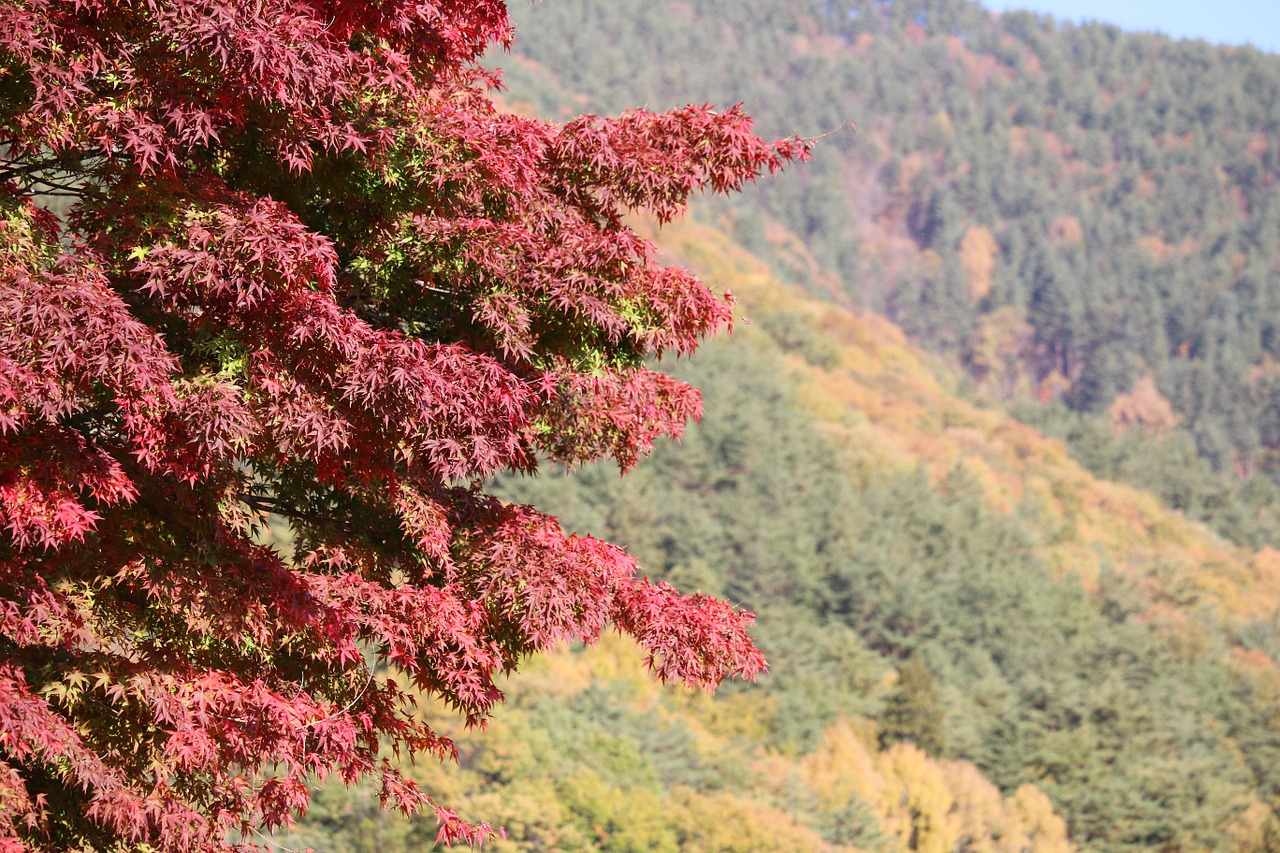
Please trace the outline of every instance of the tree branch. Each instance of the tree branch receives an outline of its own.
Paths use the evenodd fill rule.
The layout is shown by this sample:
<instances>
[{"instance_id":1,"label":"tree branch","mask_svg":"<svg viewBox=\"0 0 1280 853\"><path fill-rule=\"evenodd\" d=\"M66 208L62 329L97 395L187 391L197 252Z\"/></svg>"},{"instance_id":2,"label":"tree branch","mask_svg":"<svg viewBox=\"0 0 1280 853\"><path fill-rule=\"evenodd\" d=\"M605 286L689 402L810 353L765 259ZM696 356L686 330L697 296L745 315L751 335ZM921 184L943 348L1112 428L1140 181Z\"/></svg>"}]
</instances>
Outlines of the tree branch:
<instances>
[{"instance_id":1,"label":"tree branch","mask_svg":"<svg viewBox=\"0 0 1280 853\"><path fill-rule=\"evenodd\" d=\"M321 526L336 527L350 534L361 534L383 539L402 535L399 527L393 528L359 527L346 520L340 519L334 516L315 513L284 503L269 495L241 493L236 496L238 500L257 512L275 514L286 518L295 519Z\"/></svg>"}]
</instances>

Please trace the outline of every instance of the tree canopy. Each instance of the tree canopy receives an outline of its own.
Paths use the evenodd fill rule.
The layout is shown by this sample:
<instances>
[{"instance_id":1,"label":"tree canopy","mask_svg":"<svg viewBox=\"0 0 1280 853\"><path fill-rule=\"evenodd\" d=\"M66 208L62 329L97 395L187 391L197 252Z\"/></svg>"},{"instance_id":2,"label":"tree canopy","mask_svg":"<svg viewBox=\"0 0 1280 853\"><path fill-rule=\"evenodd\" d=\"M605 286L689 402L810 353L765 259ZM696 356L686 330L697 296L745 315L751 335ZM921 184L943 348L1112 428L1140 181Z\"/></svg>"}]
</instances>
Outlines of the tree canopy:
<instances>
[{"instance_id":1,"label":"tree canopy","mask_svg":"<svg viewBox=\"0 0 1280 853\"><path fill-rule=\"evenodd\" d=\"M455 746L411 710L417 697L447 704L471 725L482 725L502 695L494 680L530 654L569 639L593 639L611 624L640 642L657 677L707 687L765 665L746 632L751 614L644 579L625 551L588 536L566 536L552 516L489 496L484 482L499 471L532 471L540 458L572 464L611 456L623 469L701 412L697 390L646 365L664 353L686 354L731 318L731 304L685 272L656 263L652 247L622 222L635 209L669 221L696 191L728 192L809 152L804 140L761 141L740 109L699 106L550 123L503 112L491 99L499 79L476 59L514 34L502 1L152 0L148 2L21 0L0 5L0 850L253 848L258 833L289 823L307 805L310 778L376 779L384 807L435 811L441 839L480 841L494 830L465 822L396 769L380 746L449 758Z\"/></svg>"}]
</instances>

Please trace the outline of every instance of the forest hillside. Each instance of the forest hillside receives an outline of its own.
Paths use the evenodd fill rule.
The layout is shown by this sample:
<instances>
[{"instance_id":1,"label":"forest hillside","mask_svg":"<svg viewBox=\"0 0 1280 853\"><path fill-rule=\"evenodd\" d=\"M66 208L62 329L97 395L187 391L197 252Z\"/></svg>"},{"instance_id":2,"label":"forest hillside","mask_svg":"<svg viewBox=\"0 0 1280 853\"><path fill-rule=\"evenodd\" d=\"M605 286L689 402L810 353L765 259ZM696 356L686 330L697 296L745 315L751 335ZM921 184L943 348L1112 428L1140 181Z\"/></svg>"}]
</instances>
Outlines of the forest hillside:
<instances>
[{"instance_id":1,"label":"forest hillside","mask_svg":"<svg viewBox=\"0 0 1280 853\"><path fill-rule=\"evenodd\" d=\"M658 239L673 257L738 296L741 317L732 336L671 367L705 391L707 416L679 445L667 444L624 478L608 467L508 481L504 493L555 512L568 527L621 542L657 578L743 603L759 613L758 635L772 669L757 685L727 684L714 699L650 685L638 652L619 640L554 656L509 684L509 705L483 735L460 730L461 767L420 766L419 779L470 815L504 822L511 836L499 850L772 850L1269 849L1280 837L1274 809L1280 801L1280 552L1238 547L1145 492L1094 476L1071 458L1065 445L1014 419L1000 407L958 394L965 382L884 319L803 294L713 227L690 223L665 228ZM289 843L333 851L416 850L429 844L434 828L380 815L373 792L322 790L310 819Z\"/></svg>"},{"instance_id":2,"label":"forest hillside","mask_svg":"<svg viewBox=\"0 0 1280 853\"><path fill-rule=\"evenodd\" d=\"M512 9L521 25L512 57L499 57L515 100L549 115L742 100L765 132L823 136L808 167L775 178L720 207L736 240L815 293L887 316L919 344L965 370L976 388L994 398L1060 405L1026 417L1081 446L1082 459L1098 473L1138 483L1243 544L1280 543L1274 483L1280 464L1280 56L1092 25L1061 24L1030 13L991 14L970 0L839 0L739 4L723 0L556 0ZM1160 447L1135 454L1104 439L1112 424L1161 433Z\"/></svg>"},{"instance_id":3,"label":"forest hillside","mask_svg":"<svg viewBox=\"0 0 1280 853\"><path fill-rule=\"evenodd\" d=\"M755 685L728 684L713 698L653 686L637 651L615 638L532 662L486 733L457 730L460 766L419 765L413 775L468 817L506 825L498 850L1280 850L1280 192L1280 57L1014 13L997 16L966 0L768 0L558 0L511 7L521 26L513 54L500 56L512 109L554 116L742 100L766 134L821 136L812 162L650 235L675 260L739 299L735 333L666 368L703 388L707 415L679 444L665 444L624 478L607 467L504 481L503 496L555 513L568 528L624 544L653 577L754 608L771 671ZM435 827L381 815L373 790L327 787L287 845L341 853L429 849Z\"/></svg>"}]
</instances>

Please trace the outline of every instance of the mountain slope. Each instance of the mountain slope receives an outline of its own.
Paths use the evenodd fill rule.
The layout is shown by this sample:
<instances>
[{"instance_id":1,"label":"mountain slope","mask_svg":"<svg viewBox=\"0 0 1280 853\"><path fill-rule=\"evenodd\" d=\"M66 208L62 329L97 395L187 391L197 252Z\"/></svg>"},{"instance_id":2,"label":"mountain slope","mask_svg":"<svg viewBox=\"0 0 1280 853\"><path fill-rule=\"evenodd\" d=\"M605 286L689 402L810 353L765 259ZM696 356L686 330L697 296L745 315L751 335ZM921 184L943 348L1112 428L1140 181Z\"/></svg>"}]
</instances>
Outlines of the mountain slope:
<instances>
[{"instance_id":1,"label":"mountain slope","mask_svg":"<svg viewBox=\"0 0 1280 853\"><path fill-rule=\"evenodd\" d=\"M1127 33L1102 25L1071 26L1027 13L990 14L968 0L852 0L739 4L720 0L561 0L514 10L522 26L508 74L514 95L541 110L616 111L630 105L744 101L767 133L824 134L812 164L725 205L736 239L819 292L875 309L898 323L913 340L963 366L991 395L1061 400L1080 411L1103 412L1146 380L1168 401L1208 466L1231 476L1280 472L1280 90L1280 56ZM786 232L799 236L808 256L780 250ZM856 120L858 132L835 129Z\"/></svg>"},{"instance_id":2,"label":"mountain slope","mask_svg":"<svg viewBox=\"0 0 1280 853\"><path fill-rule=\"evenodd\" d=\"M510 688L511 705L483 735L460 732L462 769L421 768L422 781L470 815L508 822L514 849L957 849L1001 849L1035 824L1038 850L1065 844L1052 812L1060 813L1073 842L1087 849L1265 849L1279 830L1273 810L1280 801L1280 680L1277 676L1280 558L1239 549L1137 490L1098 480L1070 459L1065 447L995 409L958 397L956 380L887 321L805 296L713 228L687 223L663 230L661 245L709 281L737 292L743 316L733 336L672 367L704 388L708 415L679 446L665 445L626 478L602 468L507 482L507 495L554 512L570 527L622 542L656 577L740 601L759 611L759 638L774 667L758 686L727 685L713 701L658 689L644 682L638 655L610 641L597 654L558 654ZM337 791L328 791L298 839L324 850L357 849L355 836L376 839L382 853L425 837Z\"/></svg>"}]
</instances>

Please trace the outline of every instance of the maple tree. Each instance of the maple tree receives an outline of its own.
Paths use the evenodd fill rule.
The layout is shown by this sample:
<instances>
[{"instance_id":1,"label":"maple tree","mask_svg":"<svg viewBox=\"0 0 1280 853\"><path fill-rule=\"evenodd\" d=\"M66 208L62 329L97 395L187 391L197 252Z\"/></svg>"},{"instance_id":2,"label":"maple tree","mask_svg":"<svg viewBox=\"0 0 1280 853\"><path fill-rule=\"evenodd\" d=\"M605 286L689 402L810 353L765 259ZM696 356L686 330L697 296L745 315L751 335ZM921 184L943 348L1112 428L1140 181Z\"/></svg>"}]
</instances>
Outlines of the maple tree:
<instances>
[{"instance_id":1,"label":"maple tree","mask_svg":"<svg viewBox=\"0 0 1280 853\"><path fill-rule=\"evenodd\" d=\"M487 496L482 483L501 471L533 471L540 456L570 465L611 456L623 469L701 412L697 390L645 366L666 351L685 355L730 318L730 305L686 272L657 264L652 248L621 221L633 209L669 221L696 191L728 192L809 152L804 140L761 141L740 109L697 106L551 124L502 112L490 97L500 81L478 58L514 35L502 1L463 0L5 0L0 18L0 850L256 848L253 840L306 810L310 780L380 778L384 806L436 814L442 840L480 842L495 830L466 822L397 772L382 747L449 758L454 746L412 712L416 696L444 702L478 726L503 697L494 680L540 649L615 627L637 638L658 678L707 687L764 666L746 631L751 614L646 580L623 550L589 537L566 536L552 517ZM266 535L270 518L286 518L293 538L285 544Z\"/></svg>"}]
</instances>

